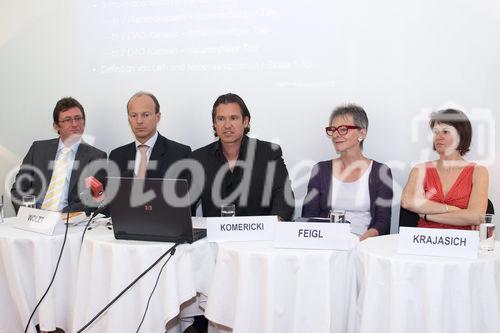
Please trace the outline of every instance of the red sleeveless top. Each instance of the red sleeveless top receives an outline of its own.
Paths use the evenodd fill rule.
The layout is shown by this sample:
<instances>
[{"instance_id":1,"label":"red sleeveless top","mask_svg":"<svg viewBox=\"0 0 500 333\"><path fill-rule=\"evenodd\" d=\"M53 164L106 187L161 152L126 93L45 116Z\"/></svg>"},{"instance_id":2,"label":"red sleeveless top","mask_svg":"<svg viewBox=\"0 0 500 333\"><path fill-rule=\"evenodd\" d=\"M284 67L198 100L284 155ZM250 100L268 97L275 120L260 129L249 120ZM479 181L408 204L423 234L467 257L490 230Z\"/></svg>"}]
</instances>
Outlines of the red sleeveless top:
<instances>
[{"instance_id":1,"label":"red sleeveless top","mask_svg":"<svg viewBox=\"0 0 500 333\"><path fill-rule=\"evenodd\" d=\"M472 188L472 183L474 168L475 165L472 163L466 166L461 172L455 182L451 187L445 197L442 186L437 170L431 161L426 164L426 171L424 179L424 189L426 197L430 200L457 207L464 209L468 207L469 200ZM457 226L446 224L427 221L421 218L418 223L418 227L433 228L461 229L470 230L470 226Z\"/></svg>"}]
</instances>

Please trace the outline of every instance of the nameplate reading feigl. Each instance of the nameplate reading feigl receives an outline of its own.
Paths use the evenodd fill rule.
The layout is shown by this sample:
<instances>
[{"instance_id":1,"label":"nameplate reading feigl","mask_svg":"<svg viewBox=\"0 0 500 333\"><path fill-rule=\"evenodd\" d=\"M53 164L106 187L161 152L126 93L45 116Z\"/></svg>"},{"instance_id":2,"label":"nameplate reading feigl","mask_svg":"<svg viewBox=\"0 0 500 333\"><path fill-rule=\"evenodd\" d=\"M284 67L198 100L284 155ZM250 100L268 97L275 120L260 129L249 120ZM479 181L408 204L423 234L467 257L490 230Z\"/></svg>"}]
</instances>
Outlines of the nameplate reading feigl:
<instances>
[{"instance_id":1,"label":"nameplate reading feigl","mask_svg":"<svg viewBox=\"0 0 500 333\"><path fill-rule=\"evenodd\" d=\"M291 223L279 223L276 227L276 232L275 236L274 247L283 248L323 249L338 250L350 250L356 243L356 237L350 233L350 224L344 223L321 223L299 222Z\"/></svg>"},{"instance_id":2,"label":"nameplate reading feigl","mask_svg":"<svg viewBox=\"0 0 500 333\"><path fill-rule=\"evenodd\" d=\"M241 216L237 217L210 217L206 219L207 227L207 241L212 242L241 241L273 240L274 236L274 231L277 221L277 216Z\"/></svg>"},{"instance_id":3,"label":"nameplate reading feigl","mask_svg":"<svg viewBox=\"0 0 500 333\"><path fill-rule=\"evenodd\" d=\"M479 245L479 236L478 231L451 229L423 228L419 228L401 227L399 232L398 249L398 253L403 254L419 255L438 256L450 257L473 258L477 258Z\"/></svg>"}]
</instances>

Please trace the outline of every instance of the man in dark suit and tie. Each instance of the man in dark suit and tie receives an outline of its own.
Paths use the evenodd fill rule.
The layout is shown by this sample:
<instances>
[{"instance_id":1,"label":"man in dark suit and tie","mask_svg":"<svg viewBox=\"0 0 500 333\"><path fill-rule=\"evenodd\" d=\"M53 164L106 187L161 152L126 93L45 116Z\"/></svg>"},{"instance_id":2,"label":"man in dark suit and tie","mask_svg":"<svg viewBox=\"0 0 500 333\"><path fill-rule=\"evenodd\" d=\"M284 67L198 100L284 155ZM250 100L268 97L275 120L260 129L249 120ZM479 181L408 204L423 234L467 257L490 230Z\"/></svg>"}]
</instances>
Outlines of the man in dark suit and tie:
<instances>
[{"instance_id":1,"label":"man in dark suit and tie","mask_svg":"<svg viewBox=\"0 0 500 333\"><path fill-rule=\"evenodd\" d=\"M135 141L126 145L119 147L111 151L109 158L110 166L109 171L110 175L114 176L148 178L165 178L167 171L170 172L168 178L179 177L177 170L183 170L181 163L175 163L181 160L189 158L191 151L190 147L168 139L161 135L157 130L157 126L161 118L160 107L158 100L153 94L141 91L134 94L129 100L127 104L128 122L135 137ZM174 164L178 167L175 170L170 167ZM115 171L119 172L118 176Z\"/></svg>"},{"instance_id":2,"label":"man in dark suit and tie","mask_svg":"<svg viewBox=\"0 0 500 333\"><path fill-rule=\"evenodd\" d=\"M71 97L65 97L57 102L53 112L53 128L59 133L59 138L34 142L24 158L11 190L11 199L17 213L24 195L35 195L37 208L55 211L80 211L84 208L80 195L85 189L85 179L91 175L103 182L105 173L106 153L84 142L81 138L85 128L86 119L83 106L75 99Z\"/></svg>"}]
</instances>

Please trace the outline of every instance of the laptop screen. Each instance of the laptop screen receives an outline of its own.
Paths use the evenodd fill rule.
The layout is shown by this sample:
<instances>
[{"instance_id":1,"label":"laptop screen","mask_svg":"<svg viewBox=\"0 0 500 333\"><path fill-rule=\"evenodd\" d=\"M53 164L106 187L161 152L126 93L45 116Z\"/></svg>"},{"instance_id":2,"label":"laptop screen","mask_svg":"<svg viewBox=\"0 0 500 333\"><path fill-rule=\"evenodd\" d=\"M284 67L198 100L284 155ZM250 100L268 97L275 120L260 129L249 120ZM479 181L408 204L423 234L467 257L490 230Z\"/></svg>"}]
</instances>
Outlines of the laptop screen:
<instances>
[{"instance_id":1,"label":"laptop screen","mask_svg":"<svg viewBox=\"0 0 500 333\"><path fill-rule=\"evenodd\" d=\"M111 195L110 206L115 238L120 239L178 242L193 242L193 237L190 203L188 191L189 187L186 179L139 178L117 177L109 177L106 188L106 196Z\"/></svg>"}]
</instances>

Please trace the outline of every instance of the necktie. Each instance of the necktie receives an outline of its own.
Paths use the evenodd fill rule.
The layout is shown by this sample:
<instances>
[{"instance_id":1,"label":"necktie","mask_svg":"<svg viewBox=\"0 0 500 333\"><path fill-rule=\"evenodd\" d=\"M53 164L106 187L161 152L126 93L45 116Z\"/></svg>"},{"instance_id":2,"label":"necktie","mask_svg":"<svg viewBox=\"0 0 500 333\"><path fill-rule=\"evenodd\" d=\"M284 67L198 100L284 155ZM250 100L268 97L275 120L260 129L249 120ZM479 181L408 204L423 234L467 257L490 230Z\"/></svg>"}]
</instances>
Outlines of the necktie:
<instances>
[{"instance_id":1,"label":"necktie","mask_svg":"<svg viewBox=\"0 0 500 333\"><path fill-rule=\"evenodd\" d=\"M45 210L56 211L60 210L59 207L62 197L65 183L68 171L68 155L71 150L64 146L59 157L54 164L54 168L48 189L43 202L41 208Z\"/></svg>"},{"instance_id":2,"label":"necktie","mask_svg":"<svg viewBox=\"0 0 500 333\"><path fill-rule=\"evenodd\" d=\"M146 145L139 145L138 147L140 154L140 161L139 168L137 173L137 177L140 178L145 178L146 174L147 166L147 151L149 147Z\"/></svg>"}]
</instances>

